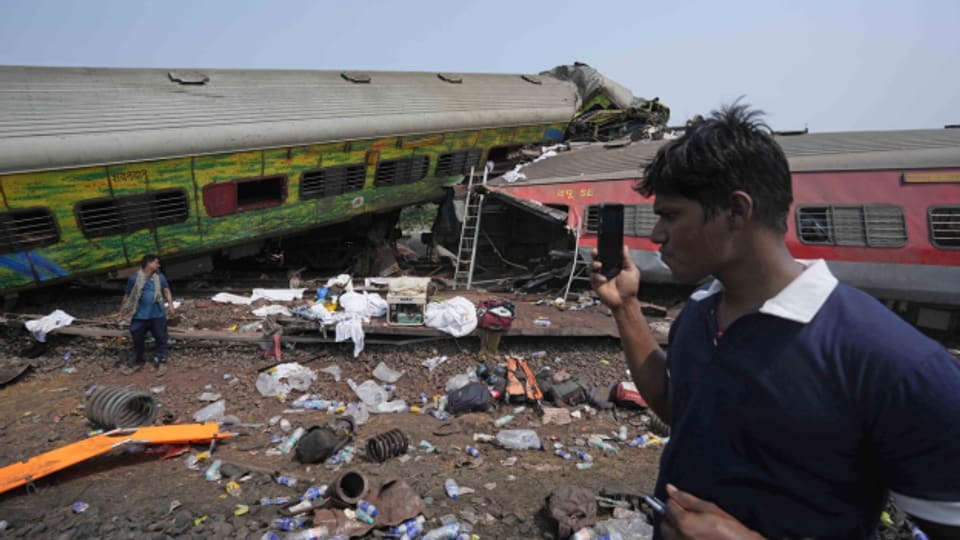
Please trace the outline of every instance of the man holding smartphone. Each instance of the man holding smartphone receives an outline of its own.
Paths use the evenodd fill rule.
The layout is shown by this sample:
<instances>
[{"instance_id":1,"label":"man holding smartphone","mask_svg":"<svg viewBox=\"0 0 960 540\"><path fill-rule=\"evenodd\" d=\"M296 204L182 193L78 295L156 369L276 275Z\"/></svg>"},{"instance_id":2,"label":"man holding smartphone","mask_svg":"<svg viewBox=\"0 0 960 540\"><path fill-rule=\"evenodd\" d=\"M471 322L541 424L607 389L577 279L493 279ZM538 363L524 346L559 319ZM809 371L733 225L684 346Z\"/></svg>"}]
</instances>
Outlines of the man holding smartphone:
<instances>
[{"instance_id":1,"label":"man holding smartphone","mask_svg":"<svg viewBox=\"0 0 960 540\"><path fill-rule=\"evenodd\" d=\"M694 292L671 328L668 351L660 350L642 314L637 296L641 273L622 247L622 271L610 277L595 256L592 278L594 290L614 314L633 381L654 412L672 426L671 438L663 453L655 495L666 502L665 514L657 519L656 538L873 538L888 494L932 538L960 538L960 365L941 345L919 333L870 296L836 281L824 261L796 261L783 241L793 193L787 159L758 114L738 102L689 127L683 136L662 146L636 189L645 196L655 196L654 210L660 216L651 237L677 281L692 284L715 278Z\"/></svg>"}]
</instances>

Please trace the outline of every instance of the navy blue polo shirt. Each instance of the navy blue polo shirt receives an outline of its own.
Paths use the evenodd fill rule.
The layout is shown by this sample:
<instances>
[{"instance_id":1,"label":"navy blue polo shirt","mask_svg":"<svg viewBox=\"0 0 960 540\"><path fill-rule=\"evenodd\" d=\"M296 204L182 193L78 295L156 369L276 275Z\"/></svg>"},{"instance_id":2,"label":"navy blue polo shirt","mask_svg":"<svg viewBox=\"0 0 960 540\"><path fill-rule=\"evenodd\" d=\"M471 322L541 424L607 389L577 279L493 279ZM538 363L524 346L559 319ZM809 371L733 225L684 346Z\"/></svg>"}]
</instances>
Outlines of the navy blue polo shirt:
<instances>
[{"instance_id":1,"label":"navy blue polo shirt","mask_svg":"<svg viewBox=\"0 0 960 540\"><path fill-rule=\"evenodd\" d=\"M872 538L889 489L901 509L934 522L960 525L960 364L938 343L924 336L873 298L856 289L838 283L823 261L816 261L774 298L733 322L720 336L715 311L723 290L719 281L695 292L671 328L667 363L671 381L672 435L662 455L656 494L665 501L667 482L715 504L766 537Z\"/></svg>"}]
</instances>

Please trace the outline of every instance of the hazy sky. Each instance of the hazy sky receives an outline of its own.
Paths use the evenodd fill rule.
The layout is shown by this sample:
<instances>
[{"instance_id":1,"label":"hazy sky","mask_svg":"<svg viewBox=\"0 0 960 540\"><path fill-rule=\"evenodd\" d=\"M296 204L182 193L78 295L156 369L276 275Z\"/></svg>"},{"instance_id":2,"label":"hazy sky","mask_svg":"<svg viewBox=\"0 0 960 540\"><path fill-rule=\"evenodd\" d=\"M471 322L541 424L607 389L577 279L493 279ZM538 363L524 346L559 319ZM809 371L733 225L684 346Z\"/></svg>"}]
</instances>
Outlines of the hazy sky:
<instances>
[{"instance_id":1,"label":"hazy sky","mask_svg":"<svg viewBox=\"0 0 960 540\"><path fill-rule=\"evenodd\" d=\"M0 0L0 64L17 65L389 70L530 73L577 61L588 63L642 97L658 97L673 109L671 124L679 124L695 113L705 113L740 96L768 113L768 122L777 130L809 128L813 131L924 128L960 123L957 97L960 93L960 0L880 0L712 1L680 0L568 1L346 0L191 0Z\"/></svg>"}]
</instances>

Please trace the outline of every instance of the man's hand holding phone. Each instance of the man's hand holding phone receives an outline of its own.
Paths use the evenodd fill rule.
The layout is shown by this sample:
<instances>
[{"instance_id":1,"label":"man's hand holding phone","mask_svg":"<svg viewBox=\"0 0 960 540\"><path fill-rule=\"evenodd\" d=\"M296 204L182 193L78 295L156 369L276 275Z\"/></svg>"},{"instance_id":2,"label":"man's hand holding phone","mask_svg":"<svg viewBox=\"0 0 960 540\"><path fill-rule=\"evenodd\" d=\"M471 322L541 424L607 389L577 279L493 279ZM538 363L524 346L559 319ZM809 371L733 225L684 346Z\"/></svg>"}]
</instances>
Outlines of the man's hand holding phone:
<instances>
[{"instance_id":1,"label":"man's hand holding phone","mask_svg":"<svg viewBox=\"0 0 960 540\"><path fill-rule=\"evenodd\" d=\"M592 286L602 302L612 309L619 308L627 298L636 298L639 288L640 272L629 256L629 251L623 240L623 205L615 204L603 204L601 208L601 216L597 243L599 249L592 251L591 278Z\"/></svg>"}]
</instances>

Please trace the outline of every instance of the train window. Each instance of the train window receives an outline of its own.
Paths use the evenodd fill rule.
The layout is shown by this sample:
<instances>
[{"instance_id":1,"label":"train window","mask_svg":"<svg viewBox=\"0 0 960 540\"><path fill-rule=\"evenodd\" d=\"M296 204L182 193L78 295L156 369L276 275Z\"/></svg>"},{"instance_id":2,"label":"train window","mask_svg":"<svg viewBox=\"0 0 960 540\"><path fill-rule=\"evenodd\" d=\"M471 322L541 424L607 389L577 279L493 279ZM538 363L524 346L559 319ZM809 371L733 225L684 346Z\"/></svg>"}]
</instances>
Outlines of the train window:
<instances>
[{"instance_id":1,"label":"train window","mask_svg":"<svg viewBox=\"0 0 960 540\"><path fill-rule=\"evenodd\" d=\"M625 205L624 210L624 234L628 236L641 237L650 237L654 227L658 220L658 216L654 213L652 204L636 204L634 205ZM600 205L591 205L586 208L586 219L583 231L594 234L598 231L600 215Z\"/></svg>"},{"instance_id":2,"label":"train window","mask_svg":"<svg viewBox=\"0 0 960 540\"><path fill-rule=\"evenodd\" d=\"M796 213L798 239L804 244L886 248L902 247L907 241L906 225L902 208L894 205L826 205L822 206L806 206L797 208Z\"/></svg>"},{"instance_id":3,"label":"train window","mask_svg":"<svg viewBox=\"0 0 960 540\"><path fill-rule=\"evenodd\" d=\"M212 217L218 217L239 212L281 205L286 198L287 188L287 175L275 175L266 177L245 179L216 184L210 184L203 187L203 200L207 214Z\"/></svg>"},{"instance_id":4,"label":"train window","mask_svg":"<svg viewBox=\"0 0 960 540\"><path fill-rule=\"evenodd\" d=\"M426 177L429 166L429 156L412 156L405 158L382 161L378 165L375 176L375 186L391 186L412 183L420 180Z\"/></svg>"},{"instance_id":5,"label":"train window","mask_svg":"<svg viewBox=\"0 0 960 540\"><path fill-rule=\"evenodd\" d=\"M584 227L584 232L595 234L598 233L600 217L600 205L591 205L586 208L586 213Z\"/></svg>"},{"instance_id":6,"label":"train window","mask_svg":"<svg viewBox=\"0 0 960 540\"><path fill-rule=\"evenodd\" d=\"M60 239L59 232L55 219L49 210L44 208L33 208L0 213L0 254L5 254L25 251L57 243Z\"/></svg>"},{"instance_id":7,"label":"train window","mask_svg":"<svg viewBox=\"0 0 960 540\"><path fill-rule=\"evenodd\" d=\"M365 164L357 164L323 168L302 173L300 184L300 198L304 199L328 197L361 190L364 184L367 169Z\"/></svg>"},{"instance_id":8,"label":"train window","mask_svg":"<svg viewBox=\"0 0 960 540\"><path fill-rule=\"evenodd\" d=\"M469 174L471 167L477 167L482 153L481 149L472 149L463 151L447 153L440 155L437 162L435 176L440 177Z\"/></svg>"},{"instance_id":9,"label":"train window","mask_svg":"<svg viewBox=\"0 0 960 540\"><path fill-rule=\"evenodd\" d=\"M928 208L928 222L931 242L934 246L942 248L960 248L960 206L939 206Z\"/></svg>"},{"instance_id":10,"label":"train window","mask_svg":"<svg viewBox=\"0 0 960 540\"><path fill-rule=\"evenodd\" d=\"M79 202L76 207L76 216L85 237L92 238L132 232L185 221L189 215L186 193L181 189L171 189L153 191L142 194Z\"/></svg>"}]
</instances>

